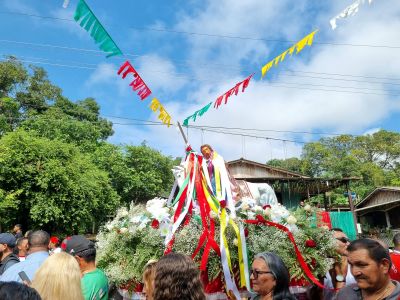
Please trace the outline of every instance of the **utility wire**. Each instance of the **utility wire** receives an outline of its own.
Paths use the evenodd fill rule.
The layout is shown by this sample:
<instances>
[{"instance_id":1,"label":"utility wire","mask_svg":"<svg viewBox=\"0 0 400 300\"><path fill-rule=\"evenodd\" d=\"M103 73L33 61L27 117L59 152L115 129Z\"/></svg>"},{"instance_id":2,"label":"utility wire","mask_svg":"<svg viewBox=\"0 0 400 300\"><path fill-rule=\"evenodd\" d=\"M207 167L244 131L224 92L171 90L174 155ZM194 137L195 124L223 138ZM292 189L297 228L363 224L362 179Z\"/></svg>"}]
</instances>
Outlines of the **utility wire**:
<instances>
[{"instance_id":1,"label":"utility wire","mask_svg":"<svg viewBox=\"0 0 400 300\"><path fill-rule=\"evenodd\" d=\"M392 93L376 93L357 91L345 90L329 89L311 88L303 87L308 85L311 86L332 87L341 88L360 89L364 88L350 87L322 85L317 85L305 83L285 83L288 84L296 84L299 86L293 86L282 84L278 84L267 82L261 82L260 80L259 84L266 85L270 88L279 88L300 89L314 91L319 91L340 93L361 94L367 95L390 96L400 96L400 94ZM22 62L36 64L41 64L54 66L58 67L62 67L83 69L94 70L98 68L86 66L73 65L57 63L52 63L39 61L25 60L19 60ZM215 83L215 80L209 80L211 79L204 80L196 78L189 78L182 75L179 75L167 72L153 71L148 71L151 73L166 74L171 76L183 78L188 79L192 79L201 82L211 82ZM0 61L6 61L6 59L0 59ZM368 88L364 89L372 90Z\"/></svg>"},{"instance_id":2,"label":"utility wire","mask_svg":"<svg viewBox=\"0 0 400 300\"><path fill-rule=\"evenodd\" d=\"M400 85L400 83L383 82L371 81L366 81L352 80L347 78L343 79L338 78L324 77L312 76L300 75L286 74L289 73L304 73L339 76L345 77L366 78L378 79L387 80L400 81L400 78L392 78L372 76L366 76L350 74L330 73L326 73L307 71L303 71L288 69L283 69L279 72L285 74L284 76L290 76L310 78L325 79L341 81L347 81L364 82L380 84L396 85ZM100 57L104 57L104 52L102 51L82 48L76 48L72 47L48 44L8 40L0 39L0 43L12 43L26 46L39 47L48 47L58 49L82 52ZM205 63L201 64L196 64L196 68L197 67L207 68L208 66L240 71L243 72L251 72L255 70L248 68L243 68L238 65L215 64L209 63ZM177 60L172 60L178 65L187 67L191 61ZM144 55L132 54L126 53L125 56L130 57L137 58L142 57L146 57L149 55ZM116 57L109 58L113 60L118 60L122 61L124 58Z\"/></svg>"},{"instance_id":3,"label":"utility wire","mask_svg":"<svg viewBox=\"0 0 400 300\"><path fill-rule=\"evenodd\" d=\"M92 64L84 63L77 61L70 61L55 59L51 59L39 57L23 56L19 56L11 54L11 56L15 57L21 60L30 61L35 60L36 63L48 64L52 63L62 67L64 66L82 68L96 69L98 66L98 64ZM365 90L381 91L381 88L377 89L366 87L344 86L321 85L310 83L289 82L285 82L285 84L305 85L304 84L311 86L340 88ZM361 80L342 79L322 77L308 76L304 76L300 75L296 76L292 75L280 75L283 76L306 77L316 78L319 79L341 81L351 81L363 83L388 84L387 85L400 85L400 83L380 82ZM184 73L179 73L163 72L155 70L151 73L159 73L182 78L187 78ZM213 79L208 76L206 81L205 79L196 77L197 78L189 78L197 81L212 82L216 82L217 78ZM63 64L53 63L55 62L64 62ZM36 60L42 60L46 62L40 62ZM219 75L217 79L222 79ZM64 64L68 62L68 65Z\"/></svg>"},{"instance_id":4,"label":"utility wire","mask_svg":"<svg viewBox=\"0 0 400 300\"><path fill-rule=\"evenodd\" d=\"M179 34L192 35L205 36L210 37L223 38L244 40L263 41L267 42L284 43L294 43L298 41L294 40L288 40L270 39L255 37L249 37L229 35L224 35L207 33L195 32L183 31L170 29L166 29L147 27L129 27L135 30L142 31L151 31L171 33ZM315 42L312 44L321 45L345 46L358 47L382 48L393 49L400 49L400 46L386 45L359 44L345 43L319 42ZM34 14L18 12L10 11L0 11L0 14L18 15L46 19L58 20L63 21L74 22L76 21L70 19L57 17L45 16Z\"/></svg>"}]
</instances>

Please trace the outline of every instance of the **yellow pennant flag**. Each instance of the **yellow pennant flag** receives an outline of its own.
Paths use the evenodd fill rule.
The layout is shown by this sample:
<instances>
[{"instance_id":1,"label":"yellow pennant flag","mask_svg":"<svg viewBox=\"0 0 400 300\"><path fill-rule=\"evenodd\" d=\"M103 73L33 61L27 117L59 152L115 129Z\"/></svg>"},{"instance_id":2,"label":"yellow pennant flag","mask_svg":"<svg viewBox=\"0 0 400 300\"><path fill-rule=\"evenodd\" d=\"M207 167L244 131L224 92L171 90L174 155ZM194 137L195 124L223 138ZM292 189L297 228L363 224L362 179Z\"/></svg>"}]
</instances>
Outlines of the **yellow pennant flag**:
<instances>
[{"instance_id":1,"label":"yellow pennant flag","mask_svg":"<svg viewBox=\"0 0 400 300\"><path fill-rule=\"evenodd\" d=\"M273 65L278 65L278 63L283 61L285 58L287 54L292 55L296 49L296 54L303 50L306 45L311 46L313 42L313 40L315 33L319 30L316 30L306 36L294 45L273 59L263 66L261 70L262 72L262 79L265 75Z\"/></svg>"}]
</instances>

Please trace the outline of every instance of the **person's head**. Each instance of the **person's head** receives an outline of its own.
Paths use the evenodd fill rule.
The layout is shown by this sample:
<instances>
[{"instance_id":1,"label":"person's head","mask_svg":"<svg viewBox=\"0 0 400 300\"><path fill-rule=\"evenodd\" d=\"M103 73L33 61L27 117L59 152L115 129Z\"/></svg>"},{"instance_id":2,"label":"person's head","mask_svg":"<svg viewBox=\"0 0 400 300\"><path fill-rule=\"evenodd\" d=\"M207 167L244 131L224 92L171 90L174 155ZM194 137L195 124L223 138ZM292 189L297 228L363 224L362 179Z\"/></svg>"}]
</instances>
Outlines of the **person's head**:
<instances>
[{"instance_id":1,"label":"person's head","mask_svg":"<svg viewBox=\"0 0 400 300\"><path fill-rule=\"evenodd\" d=\"M371 291L377 290L383 287L390 280L389 276L389 272L392 263L390 258L389 251L378 242L371 239L357 239L359 240L352 241L347 248L348 252L348 262L351 267L351 271L357 282L359 288Z\"/></svg>"},{"instance_id":2,"label":"person's head","mask_svg":"<svg viewBox=\"0 0 400 300\"><path fill-rule=\"evenodd\" d=\"M15 233L23 231L22 230L22 225L20 224L16 224L13 229L14 234Z\"/></svg>"},{"instance_id":3,"label":"person's head","mask_svg":"<svg viewBox=\"0 0 400 300\"><path fill-rule=\"evenodd\" d=\"M77 261L69 254L61 252L62 253L57 253L47 258L37 271L32 282L32 287L36 289L44 300L60 299L67 300L83 300L81 285L81 273Z\"/></svg>"},{"instance_id":4,"label":"person's head","mask_svg":"<svg viewBox=\"0 0 400 300\"><path fill-rule=\"evenodd\" d=\"M206 144L205 144L203 145L202 145L200 149L202 154L206 159L210 159L211 155L213 151L213 149L210 145Z\"/></svg>"},{"instance_id":5,"label":"person's head","mask_svg":"<svg viewBox=\"0 0 400 300\"><path fill-rule=\"evenodd\" d=\"M33 231L34 230L29 230L25 232L24 237L28 237Z\"/></svg>"},{"instance_id":6,"label":"person's head","mask_svg":"<svg viewBox=\"0 0 400 300\"><path fill-rule=\"evenodd\" d=\"M95 265L96 251L95 244L91 241L81 235L73 235L75 236L68 237L65 242L64 251L74 256L78 262L81 271L85 271L89 266Z\"/></svg>"},{"instance_id":7,"label":"person's head","mask_svg":"<svg viewBox=\"0 0 400 300\"><path fill-rule=\"evenodd\" d=\"M393 238L393 243L396 250L400 250L400 233L396 233Z\"/></svg>"},{"instance_id":8,"label":"person's head","mask_svg":"<svg viewBox=\"0 0 400 300\"><path fill-rule=\"evenodd\" d=\"M143 279L142 277L143 283L143 289L142 293L143 293L146 299L151 300L153 299L154 283L156 267L157 260L150 260L145 266L143 272Z\"/></svg>"},{"instance_id":9,"label":"person's head","mask_svg":"<svg viewBox=\"0 0 400 300\"><path fill-rule=\"evenodd\" d=\"M51 238L50 236L49 249L54 249L58 247L60 243L59 239L57 238L59 237L53 236Z\"/></svg>"},{"instance_id":10,"label":"person's head","mask_svg":"<svg viewBox=\"0 0 400 300\"><path fill-rule=\"evenodd\" d=\"M289 291L289 280L290 278L288 270L281 258L275 254L270 252L264 252L256 255L252 265L251 273L250 277L253 289L258 295L263 296L270 294L272 294L274 299L291 299L292 297Z\"/></svg>"},{"instance_id":11,"label":"person's head","mask_svg":"<svg viewBox=\"0 0 400 300\"><path fill-rule=\"evenodd\" d=\"M343 231L342 229L338 228L332 228L331 230L336 241L337 246L336 250L340 255L347 256L347 248L350 242L350 241L347 236Z\"/></svg>"},{"instance_id":12,"label":"person's head","mask_svg":"<svg viewBox=\"0 0 400 300\"><path fill-rule=\"evenodd\" d=\"M153 299L158 300L186 299L195 300L206 300L205 296L200 278L199 270L190 257L182 254L175 253L171 253L164 256L157 262L155 275Z\"/></svg>"},{"instance_id":13,"label":"person's head","mask_svg":"<svg viewBox=\"0 0 400 300\"><path fill-rule=\"evenodd\" d=\"M35 230L37 231L32 231L28 236L28 252L31 253L42 251L47 251L50 237L48 233L46 231L40 230Z\"/></svg>"},{"instance_id":14,"label":"person's head","mask_svg":"<svg viewBox=\"0 0 400 300\"><path fill-rule=\"evenodd\" d=\"M9 233L1 233L0 236L0 252L3 258L9 254L13 252L13 248L15 247L16 241L16 240L13 234Z\"/></svg>"},{"instance_id":15,"label":"person's head","mask_svg":"<svg viewBox=\"0 0 400 300\"><path fill-rule=\"evenodd\" d=\"M42 299L39 294L36 290L24 284L13 281L11 282L0 282L0 299L5 300L42 300Z\"/></svg>"},{"instance_id":16,"label":"person's head","mask_svg":"<svg viewBox=\"0 0 400 300\"><path fill-rule=\"evenodd\" d=\"M16 247L15 247L17 255L22 257L27 255L28 249L28 238L24 237L20 237L22 238L18 238L16 242Z\"/></svg>"}]
</instances>

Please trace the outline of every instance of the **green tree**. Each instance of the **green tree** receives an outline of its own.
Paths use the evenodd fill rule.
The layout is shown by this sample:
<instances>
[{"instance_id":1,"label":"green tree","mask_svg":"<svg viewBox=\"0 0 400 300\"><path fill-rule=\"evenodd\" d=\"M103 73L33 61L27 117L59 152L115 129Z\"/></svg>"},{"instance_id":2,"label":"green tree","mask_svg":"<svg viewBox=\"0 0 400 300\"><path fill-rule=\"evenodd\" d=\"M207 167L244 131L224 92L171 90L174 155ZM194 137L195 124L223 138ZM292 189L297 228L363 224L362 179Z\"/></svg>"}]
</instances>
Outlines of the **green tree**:
<instances>
[{"instance_id":1,"label":"green tree","mask_svg":"<svg viewBox=\"0 0 400 300\"><path fill-rule=\"evenodd\" d=\"M18 221L31 227L41 227L52 231L56 230L68 233L88 230L94 221L99 222L106 219L108 214L112 214L119 203L119 197L112 187L107 173L95 166L88 154L82 154L76 146L60 141L35 136L23 130L18 130L7 134L0 141L0 196L4 201L0 207L0 211L2 215L1 222L5 224L16 221L8 218L15 218L15 214L19 217Z\"/></svg>"},{"instance_id":2,"label":"green tree","mask_svg":"<svg viewBox=\"0 0 400 300\"><path fill-rule=\"evenodd\" d=\"M291 157L293 158L282 159L284 160L278 159L273 159L268 161L267 164L271 166L276 167L282 168L287 170L299 173L303 173L303 161L300 159L296 157Z\"/></svg>"},{"instance_id":3,"label":"green tree","mask_svg":"<svg viewBox=\"0 0 400 300\"><path fill-rule=\"evenodd\" d=\"M129 168L131 168L133 172L133 176L128 194L130 199L134 201L145 201L157 196L168 196L174 180L171 170L175 162L171 157L167 157L161 154L160 152L149 147L144 143L139 146L126 146L126 162Z\"/></svg>"}]
</instances>

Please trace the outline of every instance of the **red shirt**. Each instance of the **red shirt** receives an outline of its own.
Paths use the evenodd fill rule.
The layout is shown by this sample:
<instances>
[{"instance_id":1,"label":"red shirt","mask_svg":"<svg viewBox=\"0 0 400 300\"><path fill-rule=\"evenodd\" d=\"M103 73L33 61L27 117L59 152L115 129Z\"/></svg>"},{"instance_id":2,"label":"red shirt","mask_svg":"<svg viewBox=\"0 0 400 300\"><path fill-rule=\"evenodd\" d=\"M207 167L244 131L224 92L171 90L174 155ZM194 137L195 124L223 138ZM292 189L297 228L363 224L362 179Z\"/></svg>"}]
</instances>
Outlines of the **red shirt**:
<instances>
[{"instance_id":1,"label":"red shirt","mask_svg":"<svg viewBox=\"0 0 400 300\"><path fill-rule=\"evenodd\" d=\"M395 252L390 253L390 255L392 262L392 266L389 274L392 280L400 281L400 252L398 251L397 251Z\"/></svg>"}]
</instances>

